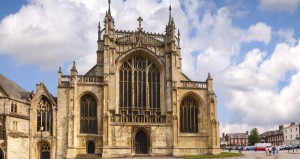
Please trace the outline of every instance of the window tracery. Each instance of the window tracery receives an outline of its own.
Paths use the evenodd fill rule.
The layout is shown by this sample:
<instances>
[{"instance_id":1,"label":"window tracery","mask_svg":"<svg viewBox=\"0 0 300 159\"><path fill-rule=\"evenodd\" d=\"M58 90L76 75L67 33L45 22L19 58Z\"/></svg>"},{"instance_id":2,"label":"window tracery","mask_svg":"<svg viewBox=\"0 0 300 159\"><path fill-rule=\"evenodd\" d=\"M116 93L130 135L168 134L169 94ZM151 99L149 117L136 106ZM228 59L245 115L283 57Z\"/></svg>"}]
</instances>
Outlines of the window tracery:
<instances>
[{"instance_id":1,"label":"window tracery","mask_svg":"<svg viewBox=\"0 0 300 159\"><path fill-rule=\"evenodd\" d=\"M119 73L119 96L120 112L124 114L131 115L145 114L145 111L149 111L151 114L155 114L160 111L160 74L159 70L156 65L146 58L140 55L131 57L131 58L124 62L120 68Z\"/></svg>"},{"instance_id":2,"label":"window tracery","mask_svg":"<svg viewBox=\"0 0 300 159\"><path fill-rule=\"evenodd\" d=\"M198 108L197 101L195 101L195 99L191 97L187 97L181 102L180 109L180 132L197 133L198 131Z\"/></svg>"},{"instance_id":3,"label":"window tracery","mask_svg":"<svg viewBox=\"0 0 300 159\"><path fill-rule=\"evenodd\" d=\"M96 101L94 97L88 94L87 94L83 96L82 95L80 102L80 133L87 133L96 134L97 132L97 105Z\"/></svg>"},{"instance_id":4,"label":"window tracery","mask_svg":"<svg viewBox=\"0 0 300 159\"><path fill-rule=\"evenodd\" d=\"M46 97L42 97L38 104L37 109L37 131L39 131L41 130L41 126L43 126L43 131L47 131L51 133L52 133L52 106L50 102Z\"/></svg>"}]
</instances>

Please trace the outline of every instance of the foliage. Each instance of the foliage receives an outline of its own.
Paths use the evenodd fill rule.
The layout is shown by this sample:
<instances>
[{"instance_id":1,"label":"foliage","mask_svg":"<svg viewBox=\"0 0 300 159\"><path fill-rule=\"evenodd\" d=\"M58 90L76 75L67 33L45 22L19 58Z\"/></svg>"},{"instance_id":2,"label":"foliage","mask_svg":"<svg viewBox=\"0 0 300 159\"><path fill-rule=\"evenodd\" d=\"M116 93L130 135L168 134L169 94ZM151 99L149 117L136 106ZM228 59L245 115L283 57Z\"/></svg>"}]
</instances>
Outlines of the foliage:
<instances>
[{"instance_id":1,"label":"foliage","mask_svg":"<svg viewBox=\"0 0 300 159\"><path fill-rule=\"evenodd\" d=\"M218 158L229 157L242 156L244 155L239 153L225 152L220 153L222 154L212 155L186 155L181 157L188 158Z\"/></svg>"},{"instance_id":2,"label":"foliage","mask_svg":"<svg viewBox=\"0 0 300 159\"><path fill-rule=\"evenodd\" d=\"M250 145L254 145L255 143L259 143L260 142L260 138L259 133L257 129L258 128L253 128L255 129L252 129L249 136L248 137L248 142Z\"/></svg>"}]
</instances>

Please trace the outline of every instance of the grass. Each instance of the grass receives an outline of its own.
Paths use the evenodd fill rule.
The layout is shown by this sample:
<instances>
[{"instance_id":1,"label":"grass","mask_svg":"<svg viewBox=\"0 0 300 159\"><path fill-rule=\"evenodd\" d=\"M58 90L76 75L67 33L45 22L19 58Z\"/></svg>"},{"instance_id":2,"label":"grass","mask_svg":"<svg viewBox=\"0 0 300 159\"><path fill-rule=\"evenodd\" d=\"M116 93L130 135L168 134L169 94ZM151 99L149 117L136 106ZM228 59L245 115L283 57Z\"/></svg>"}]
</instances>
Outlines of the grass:
<instances>
[{"instance_id":1,"label":"grass","mask_svg":"<svg viewBox=\"0 0 300 159\"><path fill-rule=\"evenodd\" d=\"M225 152L220 153L222 154L212 155L186 155L181 157L190 158L218 158L229 157L242 156L244 155L239 153Z\"/></svg>"}]
</instances>

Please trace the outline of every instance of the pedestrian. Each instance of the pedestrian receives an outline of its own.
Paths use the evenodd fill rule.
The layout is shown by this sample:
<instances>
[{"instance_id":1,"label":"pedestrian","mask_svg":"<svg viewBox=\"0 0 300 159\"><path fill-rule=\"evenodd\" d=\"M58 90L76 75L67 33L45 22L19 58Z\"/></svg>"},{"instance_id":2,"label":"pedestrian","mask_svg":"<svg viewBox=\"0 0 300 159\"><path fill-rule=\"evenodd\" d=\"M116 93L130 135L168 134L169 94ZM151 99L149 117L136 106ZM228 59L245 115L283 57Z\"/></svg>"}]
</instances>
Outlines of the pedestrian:
<instances>
[{"instance_id":1,"label":"pedestrian","mask_svg":"<svg viewBox=\"0 0 300 159\"><path fill-rule=\"evenodd\" d=\"M275 155L276 147L274 146L273 145L272 150L273 155Z\"/></svg>"},{"instance_id":2,"label":"pedestrian","mask_svg":"<svg viewBox=\"0 0 300 159\"><path fill-rule=\"evenodd\" d=\"M268 147L265 147L265 152L267 157L269 154L269 152Z\"/></svg>"},{"instance_id":3,"label":"pedestrian","mask_svg":"<svg viewBox=\"0 0 300 159\"><path fill-rule=\"evenodd\" d=\"M279 151L280 149L278 145L276 147L276 154L279 155Z\"/></svg>"},{"instance_id":4,"label":"pedestrian","mask_svg":"<svg viewBox=\"0 0 300 159\"><path fill-rule=\"evenodd\" d=\"M270 157L272 154L272 146L271 146L269 147L268 148Z\"/></svg>"}]
</instances>

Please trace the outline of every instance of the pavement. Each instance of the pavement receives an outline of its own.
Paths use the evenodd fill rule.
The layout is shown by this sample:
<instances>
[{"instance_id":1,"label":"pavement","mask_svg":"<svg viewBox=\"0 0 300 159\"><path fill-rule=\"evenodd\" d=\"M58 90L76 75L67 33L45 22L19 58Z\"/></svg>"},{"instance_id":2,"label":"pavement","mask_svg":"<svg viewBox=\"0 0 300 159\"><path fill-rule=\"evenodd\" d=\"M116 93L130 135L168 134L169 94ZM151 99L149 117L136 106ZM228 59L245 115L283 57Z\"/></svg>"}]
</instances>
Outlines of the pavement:
<instances>
[{"instance_id":1,"label":"pavement","mask_svg":"<svg viewBox=\"0 0 300 159\"><path fill-rule=\"evenodd\" d=\"M282 151L280 151L278 155L274 155L268 156L266 155L265 151L242 151L243 156L238 157L220 158L214 158L217 159L300 159L300 150L293 153L292 151L289 152L286 150ZM129 157L127 158L138 159L181 159L183 158L173 157ZM238 151L232 151L230 152L234 152L238 153ZM123 158L119 158L120 159L125 159ZM114 158L114 159L118 159L118 158ZM227 152L229 151L224 151Z\"/></svg>"}]
</instances>

